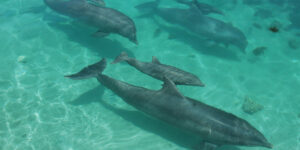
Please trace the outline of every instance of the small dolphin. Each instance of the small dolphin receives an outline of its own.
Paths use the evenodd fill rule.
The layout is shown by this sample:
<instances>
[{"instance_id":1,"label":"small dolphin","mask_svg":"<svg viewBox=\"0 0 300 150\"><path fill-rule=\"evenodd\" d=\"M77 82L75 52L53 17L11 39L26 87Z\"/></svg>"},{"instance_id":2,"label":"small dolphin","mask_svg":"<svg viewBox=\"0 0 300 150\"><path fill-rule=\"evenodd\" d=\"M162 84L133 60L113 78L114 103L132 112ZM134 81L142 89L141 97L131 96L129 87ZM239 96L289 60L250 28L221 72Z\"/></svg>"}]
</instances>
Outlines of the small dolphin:
<instances>
[{"instance_id":1,"label":"small dolphin","mask_svg":"<svg viewBox=\"0 0 300 150\"><path fill-rule=\"evenodd\" d=\"M133 20L124 14L114 9L110 8L104 7L104 2L101 0L96 0L89 2L85 0L70 0L66 1L56 0L43 0L50 8L59 13L65 15L83 22L98 29L98 31L94 35L105 37L111 33L115 33L127 38L136 44L138 44L136 37L136 28Z\"/></svg>"},{"instance_id":2,"label":"small dolphin","mask_svg":"<svg viewBox=\"0 0 300 150\"><path fill-rule=\"evenodd\" d=\"M163 78L164 83L162 89L156 91L132 85L122 81L114 79L104 74L95 74L94 72L100 73L104 70L106 62L104 58L102 65L94 67L88 66L88 68L93 68L99 70L91 71L91 75L87 74L77 73L75 75L81 74L83 78L88 77L96 77L101 84L123 99L126 103L147 114L153 117L161 120L186 131L201 137L204 140L202 150L214 150L218 147L224 145L260 146L268 148L272 148L272 146L262 134L245 120L234 115L208 105L194 99L183 96L178 90L173 82L167 77Z\"/></svg>"},{"instance_id":3,"label":"small dolphin","mask_svg":"<svg viewBox=\"0 0 300 150\"><path fill-rule=\"evenodd\" d=\"M137 60L133 58L128 57L127 53L126 52L122 52L119 56L115 58L115 60L110 64L114 64L117 63L121 61L125 61L130 65L134 67L140 71L150 76L159 80L163 81L164 76L167 77L175 83L175 84L180 85L185 85L200 86L204 87L205 86L201 80L196 76L190 73L177 68L172 66L167 65L160 63L158 59L154 56L152 58L152 62L142 62Z\"/></svg>"},{"instance_id":4,"label":"small dolphin","mask_svg":"<svg viewBox=\"0 0 300 150\"><path fill-rule=\"evenodd\" d=\"M160 17L166 21L172 24L176 24L185 28L193 34L201 38L205 38L212 41L226 45L233 45L237 47L244 53L246 48L248 44L246 37L242 31L228 23L226 23L220 20L204 15L199 8L191 4L190 8L186 9L176 8L162 8L158 7L160 0L156 0L156 1L144 3L136 6L137 9L143 12L147 13L141 16L149 16L156 15Z\"/></svg>"}]
</instances>

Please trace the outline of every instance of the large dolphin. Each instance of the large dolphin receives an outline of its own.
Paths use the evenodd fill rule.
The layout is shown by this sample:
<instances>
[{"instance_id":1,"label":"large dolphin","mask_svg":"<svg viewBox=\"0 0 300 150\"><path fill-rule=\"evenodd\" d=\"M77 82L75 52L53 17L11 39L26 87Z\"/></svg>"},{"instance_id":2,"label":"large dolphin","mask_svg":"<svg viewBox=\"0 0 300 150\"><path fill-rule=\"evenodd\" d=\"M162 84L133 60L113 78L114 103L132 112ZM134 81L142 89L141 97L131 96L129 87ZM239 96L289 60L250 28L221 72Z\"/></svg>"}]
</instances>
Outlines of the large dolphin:
<instances>
[{"instance_id":1,"label":"large dolphin","mask_svg":"<svg viewBox=\"0 0 300 150\"><path fill-rule=\"evenodd\" d=\"M154 14L162 18L166 21L172 24L176 24L181 26L185 28L191 32L189 33L195 34L199 37L201 37L226 45L234 45L238 47L244 53L248 43L246 38L242 31L228 23L226 23L220 20L215 19L211 17L204 15L198 7L197 4L193 4L187 3L191 5L188 9L176 8L164 8L158 7L159 3L159 0L155 0L157 1L144 3L136 6L137 9L148 14L141 16L148 16Z\"/></svg>"},{"instance_id":2,"label":"large dolphin","mask_svg":"<svg viewBox=\"0 0 300 150\"><path fill-rule=\"evenodd\" d=\"M85 23L98 29L98 31L94 34L100 36L105 36L111 33L115 33L127 38L131 41L137 44L138 42L136 36L136 28L133 20L124 14L114 9L110 8L104 7L104 4L102 0L95 1L92 3L85 0L70 0L66 1L60 0L44 0L45 3L52 9L59 13L76 19Z\"/></svg>"},{"instance_id":3,"label":"large dolphin","mask_svg":"<svg viewBox=\"0 0 300 150\"><path fill-rule=\"evenodd\" d=\"M130 65L134 67L138 70L152 77L162 81L164 77L167 77L175 83L175 84L180 85L186 85L201 86L205 86L204 84L198 77L191 73L182 70L172 66L163 64L159 62L159 61L154 55L152 58L152 62L142 62L137 60L133 58L128 57L127 53L126 52L122 52L119 56L115 58L115 60L111 63L113 64L117 63L121 61L125 61Z\"/></svg>"},{"instance_id":4,"label":"large dolphin","mask_svg":"<svg viewBox=\"0 0 300 150\"><path fill-rule=\"evenodd\" d=\"M92 72L98 72L98 75L93 76L104 86L123 99L125 102L139 110L151 116L159 119L193 134L200 136L204 139L202 150L213 150L220 146L225 145L263 146L261 147L272 148L272 146L261 133L246 121L232 114L210 106L196 100L183 96L177 89L174 83L168 78L164 78L164 84L162 89L156 91L132 85L122 81L114 79L101 73L104 69L106 65L105 59L103 58L101 67L95 67L96 71ZM90 76L92 75L87 75L79 73L84 76ZM72 75L67 76L72 79ZM100 65L96 62L97 66Z\"/></svg>"}]
</instances>

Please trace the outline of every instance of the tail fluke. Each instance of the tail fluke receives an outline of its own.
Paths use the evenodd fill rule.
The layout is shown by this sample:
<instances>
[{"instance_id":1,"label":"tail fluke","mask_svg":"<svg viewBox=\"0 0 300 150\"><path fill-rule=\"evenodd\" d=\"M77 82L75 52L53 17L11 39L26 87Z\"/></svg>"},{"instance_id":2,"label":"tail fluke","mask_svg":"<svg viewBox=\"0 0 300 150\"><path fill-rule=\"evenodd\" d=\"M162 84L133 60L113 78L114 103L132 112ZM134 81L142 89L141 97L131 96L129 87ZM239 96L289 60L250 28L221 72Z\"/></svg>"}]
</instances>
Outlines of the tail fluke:
<instances>
[{"instance_id":1,"label":"tail fluke","mask_svg":"<svg viewBox=\"0 0 300 150\"><path fill-rule=\"evenodd\" d=\"M103 71L106 67L106 60L104 57L103 59L96 63L88 66L84 68L77 73L69 75L65 75L64 77L69 78L75 80L79 80L91 78L96 77L103 72Z\"/></svg>"},{"instance_id":2,"label":"tail fluke","mask_svg":"<svg viewBox=\"0 0 300 150\"><path fill-rule=\"evenodd\" d=\"M111 64L115 64L121 62L121 61L125 61L129 59L128 54L126 52L122 52L119 56L118 55L112 63L111 61Z\"/></svg>"}]
</instances>

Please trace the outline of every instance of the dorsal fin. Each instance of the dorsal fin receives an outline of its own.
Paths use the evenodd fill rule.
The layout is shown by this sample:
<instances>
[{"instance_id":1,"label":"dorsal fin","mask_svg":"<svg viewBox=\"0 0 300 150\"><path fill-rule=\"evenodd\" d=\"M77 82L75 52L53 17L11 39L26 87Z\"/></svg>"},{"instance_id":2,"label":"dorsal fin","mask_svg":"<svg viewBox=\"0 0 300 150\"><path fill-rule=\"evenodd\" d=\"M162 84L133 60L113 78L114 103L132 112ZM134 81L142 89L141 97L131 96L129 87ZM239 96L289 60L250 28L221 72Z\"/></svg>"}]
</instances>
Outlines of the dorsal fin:
<instances>
[{"instance_id":1,"label":"dorsal fin","mask_svg":"<svg viewBox=\"0 0 300 150\"><path fill-rule=\"evenodd\" d=\"M164 76L163 81L164 81L163 88L161 90L166 93L168 93L172 95L177 96L184 98L184 96L180 93L176 87L176 86L173 81L172 81L167 77Z\"/></svg>"},{"instance_id":2,"label":"dorsal fin","mask_svg":"<svg viewBox=\"0 0 300 150\"><path fill-rule=\"evenodd\" d=\"M152 63L161 64L159 60L156 58L158 57L152 56Z\"/></svg>"}]
</instances>

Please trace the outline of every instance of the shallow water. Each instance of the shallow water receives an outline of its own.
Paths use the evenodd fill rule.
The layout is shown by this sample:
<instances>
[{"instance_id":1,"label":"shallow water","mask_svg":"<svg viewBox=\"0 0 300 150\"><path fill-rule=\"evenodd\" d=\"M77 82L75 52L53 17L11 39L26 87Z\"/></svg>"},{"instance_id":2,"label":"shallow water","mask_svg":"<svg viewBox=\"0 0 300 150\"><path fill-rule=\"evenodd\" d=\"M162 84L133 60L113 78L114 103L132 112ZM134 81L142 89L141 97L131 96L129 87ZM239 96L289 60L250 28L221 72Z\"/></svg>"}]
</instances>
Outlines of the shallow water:
<instances>
[{"instance_id":1,"label":"shallow water","mask_svg":"<svg viewBox=\"0 0 300 150\"><path fill-rule=\"evenodd\" d=\"M210 14L214 18L230 23L241 30L247 36L248 44L245 55L235 47L207 43L179 27L166 22L158 17L142 18L138 17L141 13L133 7L144 2L140 0L124 1L106 1L108 7L114 8L124 13L133 19L137 27L137 33L139 45L135 45L124 38L113 34L103 38L96 38L91 35L94 30L69 18L62 16L47 8L43 2L38 0L1 0L0 5L0 69L0 150L41 150L113 150L142 149L146 150L159 149L182 150L189 149L200 142L170 126L147 116L128 105L110 91L101 86L95 79L76 81L64 78L65 74L74 73L82 68L99 60L104 57L110 62L124 50L141 61L151 61L151 56L155 56L163 63L175 66L195 74L205 83L207 87L178 86L181 92L186 96L192 97L210 105L232 113L246 120L262 132L273 145L275 150L300 150L300 144L300 55L299 22L290 22L291 13L295 13L300 2L288 0L283 2L272 0L262 2L252 0L237 1L231 0L227 1L207 0L207 3L223 11L224 15ZM117 79L150 89L160 89L162 83L139 72L126 64L108 65L104 73ZM264 106L263 110L251 115L246 113L242 109L242 105L246 96L250 96L258 103ZM266 148L257 147L229 146L220 149L227 150L262 150ZM177 7L182 5L170 0L162 1L161 7ZM262 46L267 47L265 53L259 56L253 55L252 50ZM276 33L269 32L268 28L276 21L280 31Z\"/></svg>"}]
</instances>

